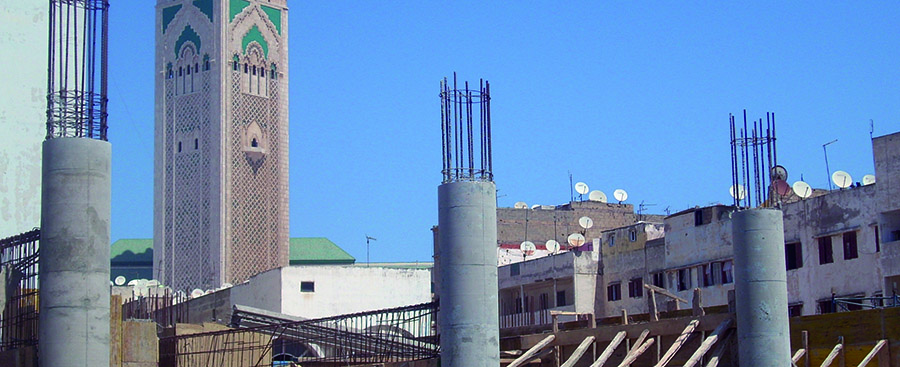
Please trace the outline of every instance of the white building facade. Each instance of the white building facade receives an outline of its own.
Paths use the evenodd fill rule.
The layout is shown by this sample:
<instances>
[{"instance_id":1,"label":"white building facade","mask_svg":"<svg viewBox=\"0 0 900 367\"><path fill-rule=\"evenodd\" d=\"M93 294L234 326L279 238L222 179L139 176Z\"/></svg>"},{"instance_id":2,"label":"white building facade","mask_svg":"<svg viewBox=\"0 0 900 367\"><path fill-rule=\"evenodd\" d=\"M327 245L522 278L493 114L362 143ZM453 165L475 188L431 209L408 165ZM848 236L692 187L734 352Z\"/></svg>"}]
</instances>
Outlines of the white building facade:
<instances>
[{"instance_id":1,"label":"white building facade","mask_svg":"<svg viewBox=\"0 0 900 367\"><path fill-rule=\"evenodd\" d=\"M156 10L155 131L154 248L154 277L178 290L217 288L225 283L239 283L258 273L288 265L288 13L285 0L158 0Z\"/></svg>"}]
</instances>

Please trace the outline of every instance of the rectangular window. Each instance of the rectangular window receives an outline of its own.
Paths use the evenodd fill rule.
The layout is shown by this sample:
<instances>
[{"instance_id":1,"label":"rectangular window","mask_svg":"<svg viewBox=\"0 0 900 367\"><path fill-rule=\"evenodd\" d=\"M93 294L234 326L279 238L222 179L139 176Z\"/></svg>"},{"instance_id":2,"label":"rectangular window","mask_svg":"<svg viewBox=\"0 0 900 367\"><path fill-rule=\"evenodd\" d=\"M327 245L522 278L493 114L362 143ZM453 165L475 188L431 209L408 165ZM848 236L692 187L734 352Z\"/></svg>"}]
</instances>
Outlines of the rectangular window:
<instances>
[{"instance_id":1,"label":"rectangular window","mask_svg":"<svg viewBox=\"0 0 900 367\"><path fill-rule=\"evenodd\" d=\"M177 145L177 152L179 152L179 154L182 150L182 142L178 142Z\"/></svg>"},{"instance_id":2,"label":"rectangular window","mask_svg":"<svg viewBox=\"0 0 900 367\"><path fill-rule=\"evenodd\" d=\"M695 226L699 226L703 224L704 224L704 220L703 211L701 210L697 210L694 212Z\"/></svg>"},{"instance_id":3,"label":"rectangular window","mask_svg":"<svg viewBox=\"0 0 900 367\"><path fill-rule=\"evenodd\" d=\"M817 302L817 303L819 314L834 313L835 311L834 302L830 299L826 299L828 300L822 300Z\"/></svg>"},{"instance_id":4,"label":"rectangular window","mask_svg":"<svg viewBox=\"0 0 900 367\"><path fill-rule=\"evenodd\" d=\"M818 238L819 264L827 264L833 262L833 256L832 241L830 236L826 236Z\"/></svg>"},{"instance_id":5,"label":"rectangular window","mask_svg":"<svg viewBox=\"0 0 900 367\"><path fill-rule=\"evenodd\" d=\"M652 283L653 285L661 288L665 288L665 277L663 272L657 272L659 273L654 273L652 276Z\"/></svg>"},{"instance_id":6,"label":"rectangular window","mask_svg":"<svg viewBox=\"0 0 900 367\"><path fill-rule=\"evenodd\" d=\"M301 281L300 286L300 292L315 292L315 283L312 281Z\"/></svg>"},{"instance_id":7,"label":"rectangular window","mask_svg":"<svg viewBox=\"0 0 900 367\"><path fill-rule=\"evenodd\" d=\"M629 233L629 238L631 242L635 242L637 239L637 234L636 230L631 230Z\"/></svg>"},{"instance_id":8,"label":"rectangular window","mask_svg":"<svg viewBox=\"0 0 900 367\"><path fill-rule=\"evenodd\" d=\"M721 284L728 284L733 283L733 260L728 260L721 263Z\"/></svg>"},{"instance_id":9,"label":"rectangular window","mask_svg":"<svg viewBox=\"0 0 900 367\"><path fill-rule=\"evenodd\" d=\"M517 297L515 300L515 313L521 313L523 312L522 307L522 301L521 297Z\"/></svg>"},{"instance_id":10,"label":"rectangular window","mask_svg":"<svg viewBox=\"0 0 900 367\"><path fill-rule=\"evenodd\" d=\"M520 275L520 263L515 263L510 265L510 276L516 276Z\"/></svg>"},{"instance_id":11,"label":"rectangular window","mask_svg":"<svg viewBox=\"0 0 900 367\"><path fill-rule=\"evenodd\" d=\"M562 291L557 291L556 296L556 306L559 307L564 306L566 305L566 301L565 290L560 290Z\"/></svg>"},{"instance_id":12,"label":"rectangular window","mask_svg":"<svg viewBox=\"0 0 900 367\"><path fill-rule=\"evenodd\" d=\"M194 67L194 71L195 73L199 72L199 64L197 63L195 63Z\"/></svg>"},{"instance_id":13,"label":"rectangular window","mask_svg":"<svg viewBox=\"0 0 900 367\"><path fill-rule=\"evenodd\" d=\"M195 150L199 149L199 142L198 138L195 138L194 141L194 148Z\"/></svg>"},{"instance_id":14,"label":"rectangular window","mask_svg":"<svg viewBox=\"0 0 900 367\"><path fill-rule=\"evenodd\" d=\"M549 309L549 295L546 293L542 293L539 297L540 309L543 310Z\"/></svg>"},{"instance_id":15,"label":"rectangular window","mask_svg":"<svg viewBox=\"0 0 900 367\"><path fill-rule=\"evenodd\" d=\"M643 295L643 278L634 278L629 281L629 298L641 298Z\"/></svg>"},{"instance_id":16,"label":"rectangular window","mask_svg":"<svg viewBox=\"0 0 900 367\"><path fill-rule=\"evenodd\" d=\"M611 247L615 245L615 236L614 234L610 234L609 237L609 246Z\"/></svg>"},{"instance_id":17,"label":"rectangular window","mask_svg":"<svg viewBox=\"0 0 900 367\"><path fill-rule=\"evenodd\" d=\"M880 239L879 228L876 224L874 227L875 243L875 250L876 252L880 252Z\"/></svg>"},{"instance_id":18,"label":"rectangular window","mask_svg":"<svg viewBox=\"0 0 900 367\"><path fill-rule=\"evenodd\" d=\"M856 231L854 231L843 233L843 245L844 259L846 260L858 258L857 241Z\"/></svg>"},{"instance_id":19,"label":"rectangular window","mask_svg":"<svg viewBox=\"0 0 900 367\"><path fill-rule=\"evenodd\" d=\"M689 289L690 287L689 269L679 269L677 272L677 291L683 291Z\"/></svg>"},{"instance_id":20,"label":"rectangular window","mask_svg":"<svg viewBox=\"0 0 900 367\"><path fill-rule=\"evenodd\" d=\"M802 255L802 248L800 242L796 242L792 243L786 243L785 248L786 270L791 270L800 268L803 266Z\"/></svg>"},{"instance_id":21,"label":"rectangular window","mask_svg":"<svg viewBox=\"0 0 900 367\"><path fill-rule=\"evenodd\" d=\"M711 286L715 284L715 277L712 271L712 267L713 268L712 264L705 264L701 266L702 278L702 286L707 287Z\"/></svg>"},{"instance_id":22,"label":"rectangular window","mask_svg":"<svg viewBox=\"0 0 900 367\"><path fill-rule=\"evenodd\" d=\"M797 317L802 315L802 308L803 304L801 303L797 303L799 304L789 304L788 307L788 311L789 317Z\"/></svg>"},{"instance_id":23,"label":"rectangular window","mask_svg":"<svg viewBox=\"0 0 900 367\"><path fill-rule=\"evenodd\" d=\"M608 301L617 301L621 299L621 288L619 283L614 283L616 284L610 284L607 289L608 293Z\"/></svg>"}]
</instances>

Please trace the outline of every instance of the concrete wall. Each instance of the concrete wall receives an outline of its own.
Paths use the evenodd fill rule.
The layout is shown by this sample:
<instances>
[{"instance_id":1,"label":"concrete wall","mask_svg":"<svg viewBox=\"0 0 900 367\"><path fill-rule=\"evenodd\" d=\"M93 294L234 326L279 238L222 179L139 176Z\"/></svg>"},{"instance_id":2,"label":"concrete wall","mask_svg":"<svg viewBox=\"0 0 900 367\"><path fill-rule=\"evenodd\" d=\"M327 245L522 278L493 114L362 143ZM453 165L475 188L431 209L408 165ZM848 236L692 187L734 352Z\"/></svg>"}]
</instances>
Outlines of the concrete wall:
<instances>
[{"instance_id":1,"label":"concrete wall","mask_svg":"<svg viewBox=\"0 0 900 367\"><path fill-rule=\"evenodd\" d=\"M46 134L47 39L49 6L47 1L5 1L0 6L0 49L6 50L10 58L7 62L15 66L15 72L5 72L0 88L0 100L4 101L0 114L0 146L0 223L0 239L22 233L40 225L41 173L42 142Z\"/></svg>"},{"instance_id":2,"label":"concrete wall","mask_svg":"<svg viewBox=\"0 0 900 367\"><path fill-rule=\"evenodd\" d=\"M873 152L875 163L876 184L878 187L878 203L882 212L888 212L900 210L900 132L873 138ZM900 229L898 225L894 230Z\"/></svg>"},{"instance_id":3,"label":"concrete wall","mask_svg":"<svg viewBox=\"0 0 900 367\"><path fill-rule=\"evenodd\" d=\"M621 227L603 232L601 251L603 260L601 266L602 276L596 287L597 311L597 317L606 317L619 314L623 308L630 314L646 313L648 308L646 298L647 294L643 288L643 284L649 284L651 280L648 258L653 258L656 262L655 266L660 267L664 265L662 259L664 259L663 246L647 247L648 241L657 240L663 238L664 225L643 222L629 226ZM640 296L631 297L629 290L629 284L631 279L641 278ZM619 284L621 298L610 302L608 292L609 286Z\"/></svg>"}]
</instances>

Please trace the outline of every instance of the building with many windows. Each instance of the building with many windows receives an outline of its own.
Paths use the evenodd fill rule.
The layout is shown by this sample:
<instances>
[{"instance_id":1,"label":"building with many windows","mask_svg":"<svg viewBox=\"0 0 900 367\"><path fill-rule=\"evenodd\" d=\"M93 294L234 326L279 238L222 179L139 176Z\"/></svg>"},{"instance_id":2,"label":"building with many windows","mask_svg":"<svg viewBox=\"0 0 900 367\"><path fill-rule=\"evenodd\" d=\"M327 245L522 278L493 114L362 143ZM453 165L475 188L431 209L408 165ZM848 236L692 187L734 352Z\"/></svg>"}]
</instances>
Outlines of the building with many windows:
<instances>
[{"instance_id":1,"label":"building with many windows","mask_svg":"<svg viewBox=\"0 0 900 367\"><path fill-rule=\"evenodd\" d=\"M215 288L227 283L240 283L261 272L288 265L288 11L285 0L158 0L156 10L155 136L154 245L153 273L163 283L176 289Z\"/></svg>"}]
</instances>

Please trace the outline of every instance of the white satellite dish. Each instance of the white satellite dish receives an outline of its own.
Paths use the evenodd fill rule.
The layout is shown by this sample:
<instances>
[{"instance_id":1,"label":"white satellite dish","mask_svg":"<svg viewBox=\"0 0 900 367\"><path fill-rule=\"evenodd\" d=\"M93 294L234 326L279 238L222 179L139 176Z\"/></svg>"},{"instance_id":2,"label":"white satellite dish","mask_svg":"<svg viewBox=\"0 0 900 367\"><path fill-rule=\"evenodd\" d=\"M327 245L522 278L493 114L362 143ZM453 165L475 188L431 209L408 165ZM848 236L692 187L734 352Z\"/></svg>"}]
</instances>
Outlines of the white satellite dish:
<instances>
[{"instance_id":1,"label":"white satellite dish","mask_svg":"<svg viewBox=\"0 0 900 367\"><path fill-rule=\"evenodd\" d=\"M126 279L125 277L120 275L115 278L114 283L115 285L120 286L124 285L126 283Z\"/></svg>"},{"instance_id":2,"label":"white satellite dish","mask_svg":"<svg viewBox=\"0 0 900 367\"><path fill-rule=\"evenodd\" d=\"M626 191L622 189L616 189L613 194L617 201L621 202L620 203L625 201L628 197L628 195Z\"/></svg>"},{"instance_id":3,"label":"white satellite dish","mask_svg":"<svg viewBox=\"0 0 900 367\"><path fill-rule=\"evenodd\" d=\"M520 249L525 256L530 256L534 254L536 250L536 246L533 242L529 241L525 241L520 244Z\"/></svg>"},{"instance_id":4,"label":"white satellite dish","mask_svg":"<svg viewBox=\"0 0 900 367\"><path fill-rule=\"evenodd\" d=\"M729 192L732 197L738 200L743 200L746 196L746 188L742 185L733 185L729 188Z\"/></svg>"},{"instance_id":5,"label":"white satellite dish","mask_svg":"<svg viewBox=\"0 0 900 367\"><path fill-rule=\"evenodd\" d=\"M775 165L771 170L771 176L770 176L772 181L779 180L787 181L788 175L786 168L780 165Z\"/></svg>"},{"instance_id":6,"label":"white satellite dish","mask_svg":"<svg viewBox=\"0 0 900 367\"><path fill-rule=\"evenodd\" d=\"M583 216L579 218L578 222L581 227L585 229L589 229L593 226L593 222L592 219L586 216Z\"/></svg>"},{"instance_id":7,"label":"white satellite dish","mask_svg":"<svg viewBox=\"0 0 900 367\"><path fill-rule=\"evenodd\" d=\"M874 175L868 174L866 175L864 175L862 179L862 184L867 186L868 185L874 184L876 182L876 178Z\"/></svg>"},{"instance_id":8,"label":"white satellite dish","mask_svg":"<svg viewBox=\"0 0 900 367\"><path fill-rule=\"evenodd\" d=\"M153 280L148 280L146 284L147 287L159 287L160 283L158 280L152 279Z\"/></svg>"},{"instance_id":9,"label":"white satellite dish","mask_svg":"<svg viewBox=\"0 0 900 367\"><path fill-rule=\"evenodd\" d=\"M133 279L130 281L128 281L127 285L130 286L136 286L138 284L138 280L137 279Z\"/></svg>"},{"instance_id":10,"label":"white satellite dish","mask_svg":"<svg viewBox=\"0 0 900 367\"><path fill-rule=\"evenodd\" d=\"M525 202L519 201L514 204L514 208L517 209L525 209L527 208L527 204Z\"/></svg>"},{"instance_id":11,"label":"white satellite dish","mask_svg":"<svg viewBox=\"0 0 900 367\"><path fill-rule=\"evenodd\" d=\"M532 211L533 210L541 208L541 205L537 204L533 205L531 207Z\"/></svg>"},{"instance_id":12,"label":"white satellite dish","mask_svg":"<svg viewBox=\"0 0 900 367\"><path fill-rule=\"evenodd\" d=\"M560 249L560 245L557 241L553 240L548 240L545 245L547 251L553 254L554 254L558 253Z\"/></svg>"},{"instance_id":13,"label":"white satellite dish","mask_svg":"<svg viewBox=\"0 0 900 367\"><path fill-rule=\"evenodd\" d=\"M786 198L790 196L792 192L792 188L786 181L779 179L772 181L772 185L776 194L783 198Z\"/></svg>"},{"instance_id":14,"label":"white satellite dish","mask_svg":"<svg viewBox=\"0 0 900 367\"><path fill-rule=\"evenodd\" d=\"M852 178L848 172L838 170L840 171L835 171L832 175L832 180L835 185L843 189L852 186Z\"/></svg>"},{"instance_id":15,"label":"white satellite dish","mask_svg":"<svg viewBox=\"0 0 900 367\"><path fill-rule=\"evenodd\" d=\"M794 193L801 198L807 198L811 196L812 192L811 186L803 181L796 181L792 186Z\"/></svg>"},{"instance_id":16,"label":"white satellite dish","mask_svg":"<svg viewBox=\"0 0 900 367\"><path fill-rule=\"evenodd\" d=\"M589 188L587 184L583 182L577 182L575 185L575 191L581 195L588 194L589 190Z\"/></svg>"},{"instance_id":17,"label":"white satellite dish","mask_svg":"<svg viewBox=\"0 0 900 367\"><path fill-rule=\"evenodd\" d=\"M196 289L194 289L191 293L191 298L197 298L203 295L204 295L204 291L198 288Z\"/></svg>"},{"instance_id":18,"label":"white satellite dish","mask_svg":"<svg viewBox=\"0 0 900 367\"><path fill-rule=\"evenodd\" d=\"M590 192L589 196L589 200L592 201L606 203L607 201L607 197L605 193L599 190L595 190Z\"/></svg>"},{"instance_id":19,"label":"white satellite dish","mask_svg":"<svg viewBox=\"0 0 900 367\"><path fill-rule=\"evenodd\" d=\"M567 239L567 241L571 246L575 247L579 247L585 243L585 238L582 234L578 233L574 233L570 235L569 235Z\"/></svg>"}]
</instances>

